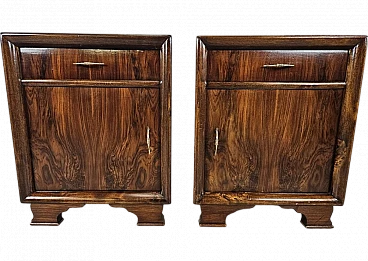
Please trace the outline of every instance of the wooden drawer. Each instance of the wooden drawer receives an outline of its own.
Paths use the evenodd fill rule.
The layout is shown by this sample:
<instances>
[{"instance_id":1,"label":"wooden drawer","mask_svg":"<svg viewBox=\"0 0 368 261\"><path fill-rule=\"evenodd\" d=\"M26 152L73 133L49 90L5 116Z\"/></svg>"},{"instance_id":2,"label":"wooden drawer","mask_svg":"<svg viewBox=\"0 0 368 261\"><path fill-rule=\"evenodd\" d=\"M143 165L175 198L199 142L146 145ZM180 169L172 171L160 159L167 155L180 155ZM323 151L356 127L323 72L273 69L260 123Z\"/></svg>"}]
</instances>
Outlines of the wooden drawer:
<instances>
[{"instance_id":1,"label":"wooden drawer","mask_svg":"<svg viewBox=\"0 0 368 261\"><path fill-rule=\"evenodd\" d=\"M21 66L23 79L54 79L58 80L67 79L98 80L160 80L160 55L159 50L117 50L95 49L80 49L58 48L20 48L21 56Z\"/></svg>"},{"instance_id":2,"label":"wooden drawer","mask_svg":"<svg viewBox=\"0 0 368 261\"><path fill-rule=\"evenodd\" d=\"M291 82L344 82L348 58L348 50L209 50L208 55L207 81L223 81L227 82L246 81L261 81L274 82L278 81Z\"/></svg>"}]
</instances>

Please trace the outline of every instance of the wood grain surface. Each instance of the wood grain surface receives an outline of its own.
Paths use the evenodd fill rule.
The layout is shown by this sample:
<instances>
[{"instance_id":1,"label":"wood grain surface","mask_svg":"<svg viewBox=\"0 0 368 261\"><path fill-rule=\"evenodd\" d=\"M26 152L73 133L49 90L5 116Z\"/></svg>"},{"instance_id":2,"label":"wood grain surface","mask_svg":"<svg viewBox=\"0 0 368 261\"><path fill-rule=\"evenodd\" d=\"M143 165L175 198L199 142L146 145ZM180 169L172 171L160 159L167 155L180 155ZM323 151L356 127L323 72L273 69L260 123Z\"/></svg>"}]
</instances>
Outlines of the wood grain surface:
<instances>
[{"instance_id":1,"label":"wood grain surface","mask_svg":"<svg viewBox=\"0 0 368 261\"><path fill-rule=\"evenodd\" d=\"M106 79L111 80L160 80L160 55L159 50L116 50L94 49L49 48L20 48L21 52L21 60L23 79L77 79L102 80ZM89 62L104 63L104 65L86 66L72 64L79 62Z\"/></svg>"},{"instance_id":2,"label":"wood grain surface","mask_svg":"<svg viewBox=\"0 0 368 261\"><path fill-rule=\"evenodd\" d=\"M123 88L56 88L26 87L26 109L28 113L32 155L36 190L145 190L156 191L161 189L160 181L160 130L159 93L159 89ZM152 151L149 155L146 139L147 126L150 128L150 138Z\"/></svg>"},{"instance_id":3,"label":"wood grain surface","mask_svg":"<svg viewBox=\"0 0 368 261\"><path fill-rule=\"evenodd\" d=\"M207 81L260 81L313 82L344 82L348 57L348 50L210 50L208 53ZM263 68L264 65L269 65L272 64L291 64L295 67L285 68Z\"/></svg>"},{"instance_id":4,"label":"wood grain surface","mask_svg":"<svg viewBox=\"0 0 368 261\"><path fill-rule=\"evenodd\" d=\"M329 192L333 163L334 151L342 98L344 90L338 89L334 90L207 90L206 158L205 167L206 179L205 190L210 192L227 191L288 192ZM219 128L219 139L218 154L214 155L215 145L215 128Z\"/></svg>"}]
</instances>

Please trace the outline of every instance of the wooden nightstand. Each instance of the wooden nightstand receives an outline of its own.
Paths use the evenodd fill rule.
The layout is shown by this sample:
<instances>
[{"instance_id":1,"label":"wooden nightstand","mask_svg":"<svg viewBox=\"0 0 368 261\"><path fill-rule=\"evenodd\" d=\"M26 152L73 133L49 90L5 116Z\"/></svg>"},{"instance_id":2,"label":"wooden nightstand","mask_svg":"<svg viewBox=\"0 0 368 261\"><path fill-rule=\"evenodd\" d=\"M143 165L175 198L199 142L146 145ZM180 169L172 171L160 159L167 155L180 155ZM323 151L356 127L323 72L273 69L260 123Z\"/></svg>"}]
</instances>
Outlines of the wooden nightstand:
<instances>
[{"instance_id":1,"label":"wooden nightstand","mask_svg":"<svg viewBox=\"0 0 368 261\"><path fill-rule=\"evenodd\" d=\"M200 219L200 226L225 226L226 216L238 210L254 207L256 205L279 205L284 208L291 208L302 214L302 224L309 228L332 228L330 218L334 206L343 205L345 194L362 78L366 47L366 36L200 36L197 40L195 174L194 203L201 205L202 213Z\"/></svg>"},{"instance_id":2,"label":"wooden nightstand","mask_svg":"<svg viewBox=\"0 0 368 261\"><path fill-rule=\"evenodd\" d=\"M114 207L123 207L138 216L138 225L164 225L164 218L162 214L163 204L170 204L170 177L171 81L171 36L105 35L40 34L23 34L3 33L2 38L2 47L18 177L21 202L30 203L34 216L32 225L58 225L62 220L61 213L73 207L81 207L87 203L107 203Z\"/></svg>"}]
</instances>

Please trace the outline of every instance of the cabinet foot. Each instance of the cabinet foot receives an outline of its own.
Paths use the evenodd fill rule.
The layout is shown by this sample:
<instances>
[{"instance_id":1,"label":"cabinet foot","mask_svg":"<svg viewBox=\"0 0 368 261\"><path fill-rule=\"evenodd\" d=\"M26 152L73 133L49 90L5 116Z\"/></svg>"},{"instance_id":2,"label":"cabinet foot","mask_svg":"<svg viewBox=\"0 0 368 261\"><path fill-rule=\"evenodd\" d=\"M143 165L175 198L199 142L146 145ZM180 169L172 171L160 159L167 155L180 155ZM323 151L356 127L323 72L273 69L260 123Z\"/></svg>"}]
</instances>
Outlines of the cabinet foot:
<instances>
[{"instance_id":1,"label":"cabinet foot","mask_svg":"<svg viewBox=\"0 0 368 261\"><path fill-rule=\"evenodd\" d=\"M39 225L58 226L62 220L58 219L60 215L61 214L69 210L74 207L80 207L78 204L78 206L62 204L30 204L31 209L32 219L30 223L28 224L33 225Z\"/></svg>"},{"instance_id":2,"label":"cabinet foot","mask_svg":"<svg viewBox=\"0 0 368 261\"><path fill-rule=\"evenodd\" d=\"M148 205L142 204L144 205L134 205L112 206L115 207L122 208L124 209L129 213L135 216L136 218L137 226L148 226L161 227L165 226L164 210L164 206L162 205Z\"/></svg>"},{"instance_id":3,"label":"cabinet foot","mask_svg":"<svg viewBox=\"0 0 368 261\"><path fill-rule=\"evenodd\" d=\"M301 223L307 228L334 228L330 219L333 211L333 206L280 206L283 208L289 209L293 209L297 212L302 214Z\"/></svg>"},{"instance_id":4,"label":"cabinet foot","mask_svg":"<svg viewBox=\"0 0 368 261\"><path fill-rule=\"evenodd\" d=\"M236 206L226 205L200 205L201 207L201 215L199 221L199 225L202 227L226 227L226 217L230 214L242 209L247 209L252 208L255 206L253 205L240 205Z\"/></svg>"}]
</instances>

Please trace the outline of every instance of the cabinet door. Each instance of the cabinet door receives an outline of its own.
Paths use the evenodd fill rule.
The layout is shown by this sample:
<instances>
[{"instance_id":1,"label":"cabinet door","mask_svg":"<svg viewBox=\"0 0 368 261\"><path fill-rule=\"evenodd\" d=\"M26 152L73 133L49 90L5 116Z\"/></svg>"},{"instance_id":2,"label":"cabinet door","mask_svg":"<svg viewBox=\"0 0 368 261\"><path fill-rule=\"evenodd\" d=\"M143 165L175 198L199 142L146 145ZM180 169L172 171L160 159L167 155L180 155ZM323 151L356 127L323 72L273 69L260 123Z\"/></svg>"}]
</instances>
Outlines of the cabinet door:
<instances>
[{"instance_id":1,"label":"cabinet door","mask_svg":"<svg viewBox=\"0 0 368 261\"><path fill-rule=\"evenodd\" d=\"M29 128L35 185L36 190L137 190L160 191L160 138L159 89L129 88L99 88L25 87L26 108L28 112Z\"/></svg>"},{"instance_id":2,"label":"cabinet door","mask_svg":"<svg viewBox=\"0 0 368 261\"><path fill-rule=\"evenodd\" d=\"M205 181L205 190L212 192L226 191L241 192L251 191L264 192L329 192L333 163L335 144L343 90L207 90L207 104Z\"/></svg>"}]
</instances>

